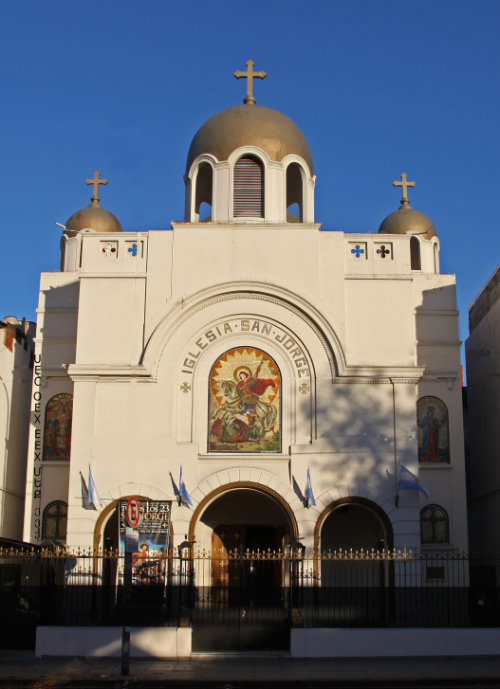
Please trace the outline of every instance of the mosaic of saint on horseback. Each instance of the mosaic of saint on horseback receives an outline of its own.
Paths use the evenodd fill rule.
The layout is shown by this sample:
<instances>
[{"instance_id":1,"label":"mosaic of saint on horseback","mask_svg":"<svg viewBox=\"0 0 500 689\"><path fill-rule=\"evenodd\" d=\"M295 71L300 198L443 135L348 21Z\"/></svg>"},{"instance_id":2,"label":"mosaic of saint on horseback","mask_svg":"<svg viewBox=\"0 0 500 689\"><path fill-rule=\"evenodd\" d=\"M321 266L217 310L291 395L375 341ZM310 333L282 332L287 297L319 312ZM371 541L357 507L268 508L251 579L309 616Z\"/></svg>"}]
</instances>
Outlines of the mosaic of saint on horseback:
<instances>
[{"instance_id":1,"label":"mosaic of saint on horseback","mask_svg":"<svg viewBox=\"0 0 500 689\"><path fill-rule=\"evenodd\" d=\"M212 369L210 381L209 420L209 450L216 452L281 452L280 421L281 380L277 364L266 354L260 350L252 348L236 348L227 352L217 360Z\"/></svg>"}]
</instances>

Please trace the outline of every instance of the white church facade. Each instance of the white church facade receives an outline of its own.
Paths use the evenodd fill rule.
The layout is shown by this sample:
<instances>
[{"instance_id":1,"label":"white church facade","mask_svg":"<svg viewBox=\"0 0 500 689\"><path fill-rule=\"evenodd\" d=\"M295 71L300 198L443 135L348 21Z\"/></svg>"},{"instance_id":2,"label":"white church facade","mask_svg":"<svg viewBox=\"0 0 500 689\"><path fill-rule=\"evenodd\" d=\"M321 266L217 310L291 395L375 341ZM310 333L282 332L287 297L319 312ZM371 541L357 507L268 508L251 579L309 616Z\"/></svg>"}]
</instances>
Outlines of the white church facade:
<instances>
[{"instance_id":1,"label":"white church facade","mask_svg":"<svg viewBox=\"0 0 500 689\"><path fill-rule=\"evenodd\" d=\"M55 542L70 548L120 548L120 504L137 495L148 515L169 513L169 533L163 542L153 528L142 537L148 549L188 544L207 550L217 547L284 551L295 543L317 551L348 549L446 549L467 552L467 534L460 359L454 276L439 273L440 244L431 220L409 205L407 175L402 175L402 207L365 233L326 231L314 216L315 175L312 154L301 130L285 115L255 103L250 85L245 103L217 113L202 126L191 143L184 177L186 186L185 220L164 231L124 232L116 218L99 205L101 179L96 172L92 205L75 213L65 225L61 243L61 271L41 274L23 540L39 544ZM431 493L399 487L402 466L421 480ZM89 502L89 467L101 505ZM179 479L180 469L190 505Z\"/></svg>"}]
</instances>

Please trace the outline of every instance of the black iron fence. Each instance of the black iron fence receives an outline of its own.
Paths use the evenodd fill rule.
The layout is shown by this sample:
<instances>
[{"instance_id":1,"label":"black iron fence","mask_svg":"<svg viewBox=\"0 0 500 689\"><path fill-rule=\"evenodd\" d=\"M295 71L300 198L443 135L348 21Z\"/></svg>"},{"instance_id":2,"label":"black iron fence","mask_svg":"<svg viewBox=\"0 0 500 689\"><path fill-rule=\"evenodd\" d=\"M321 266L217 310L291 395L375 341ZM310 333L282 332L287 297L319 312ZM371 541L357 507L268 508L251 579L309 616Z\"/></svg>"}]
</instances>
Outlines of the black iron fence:
<instances>
[{"instance_id":1,"label":"black iron fence","mask_svg":"<svg viewBox=\"0 0 500 689\"><path fill-rule=\"evenodd\" d=\"M124 557L116 552L19 551L0 549L0 648L33 647L37 625L76 626L192 626L194 650L257 648L277 650L287 647L290 627L500 627L500 558L466 556L452 551L336 552L316 553L300 548L285 552L199 551L192 548L161 558L145 558L137 554L133 562L133 583L129 602L125 605L123 578Z\"/></svg>"}]
</instances>

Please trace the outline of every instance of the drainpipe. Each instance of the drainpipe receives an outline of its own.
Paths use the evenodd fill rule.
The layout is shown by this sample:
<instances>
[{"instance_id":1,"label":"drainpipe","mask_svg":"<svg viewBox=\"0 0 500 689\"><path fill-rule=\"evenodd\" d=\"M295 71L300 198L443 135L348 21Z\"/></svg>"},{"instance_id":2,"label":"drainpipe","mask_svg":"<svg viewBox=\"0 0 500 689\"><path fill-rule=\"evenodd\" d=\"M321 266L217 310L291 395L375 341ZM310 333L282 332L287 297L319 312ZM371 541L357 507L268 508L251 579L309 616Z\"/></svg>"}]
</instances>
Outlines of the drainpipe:
<instances>
[{"instance_id":1,"label":"drainpipe","mask_svg":"<svg viewBox=\"0 0 500 689\"><path fill-rule=\"evenodd\" d=\"M394 379L390 377L390 381L392 386L393 408L393 433L394 461L395 493L396 497L395 502L395 506L398 507L399 494L398 489L398 475L397 452L396 427L396 409L395 390L395 386Z\"/></svg>"}]
</instances>

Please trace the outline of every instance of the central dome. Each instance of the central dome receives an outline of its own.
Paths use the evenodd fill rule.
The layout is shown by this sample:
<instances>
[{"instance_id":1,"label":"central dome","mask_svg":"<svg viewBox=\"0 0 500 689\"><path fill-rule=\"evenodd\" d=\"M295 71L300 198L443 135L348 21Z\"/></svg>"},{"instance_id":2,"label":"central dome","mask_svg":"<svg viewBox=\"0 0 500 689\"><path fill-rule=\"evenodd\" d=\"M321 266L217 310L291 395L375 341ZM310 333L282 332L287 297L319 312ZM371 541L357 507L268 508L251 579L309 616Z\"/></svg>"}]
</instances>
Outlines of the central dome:
<instances>
[{"instance_id":1,"label":"central dome","mask_svg":"<svg viewBox=\"0 0 500 689\"><path fill-rule=\"evenodd\" d=\"M287 155L294 154L301 156L308 165L312 177L314 173L313 159L306 138L294 122L287 116L273 109L253 104L230 107L214 115L201 126L192 141L187 158L186 175L188 175L193 161L201 154L212 154L220 161L227 161L232 152L243 146L255 146L266 152L271 160L279 162Z\"/></svg>"}]
</instances>

